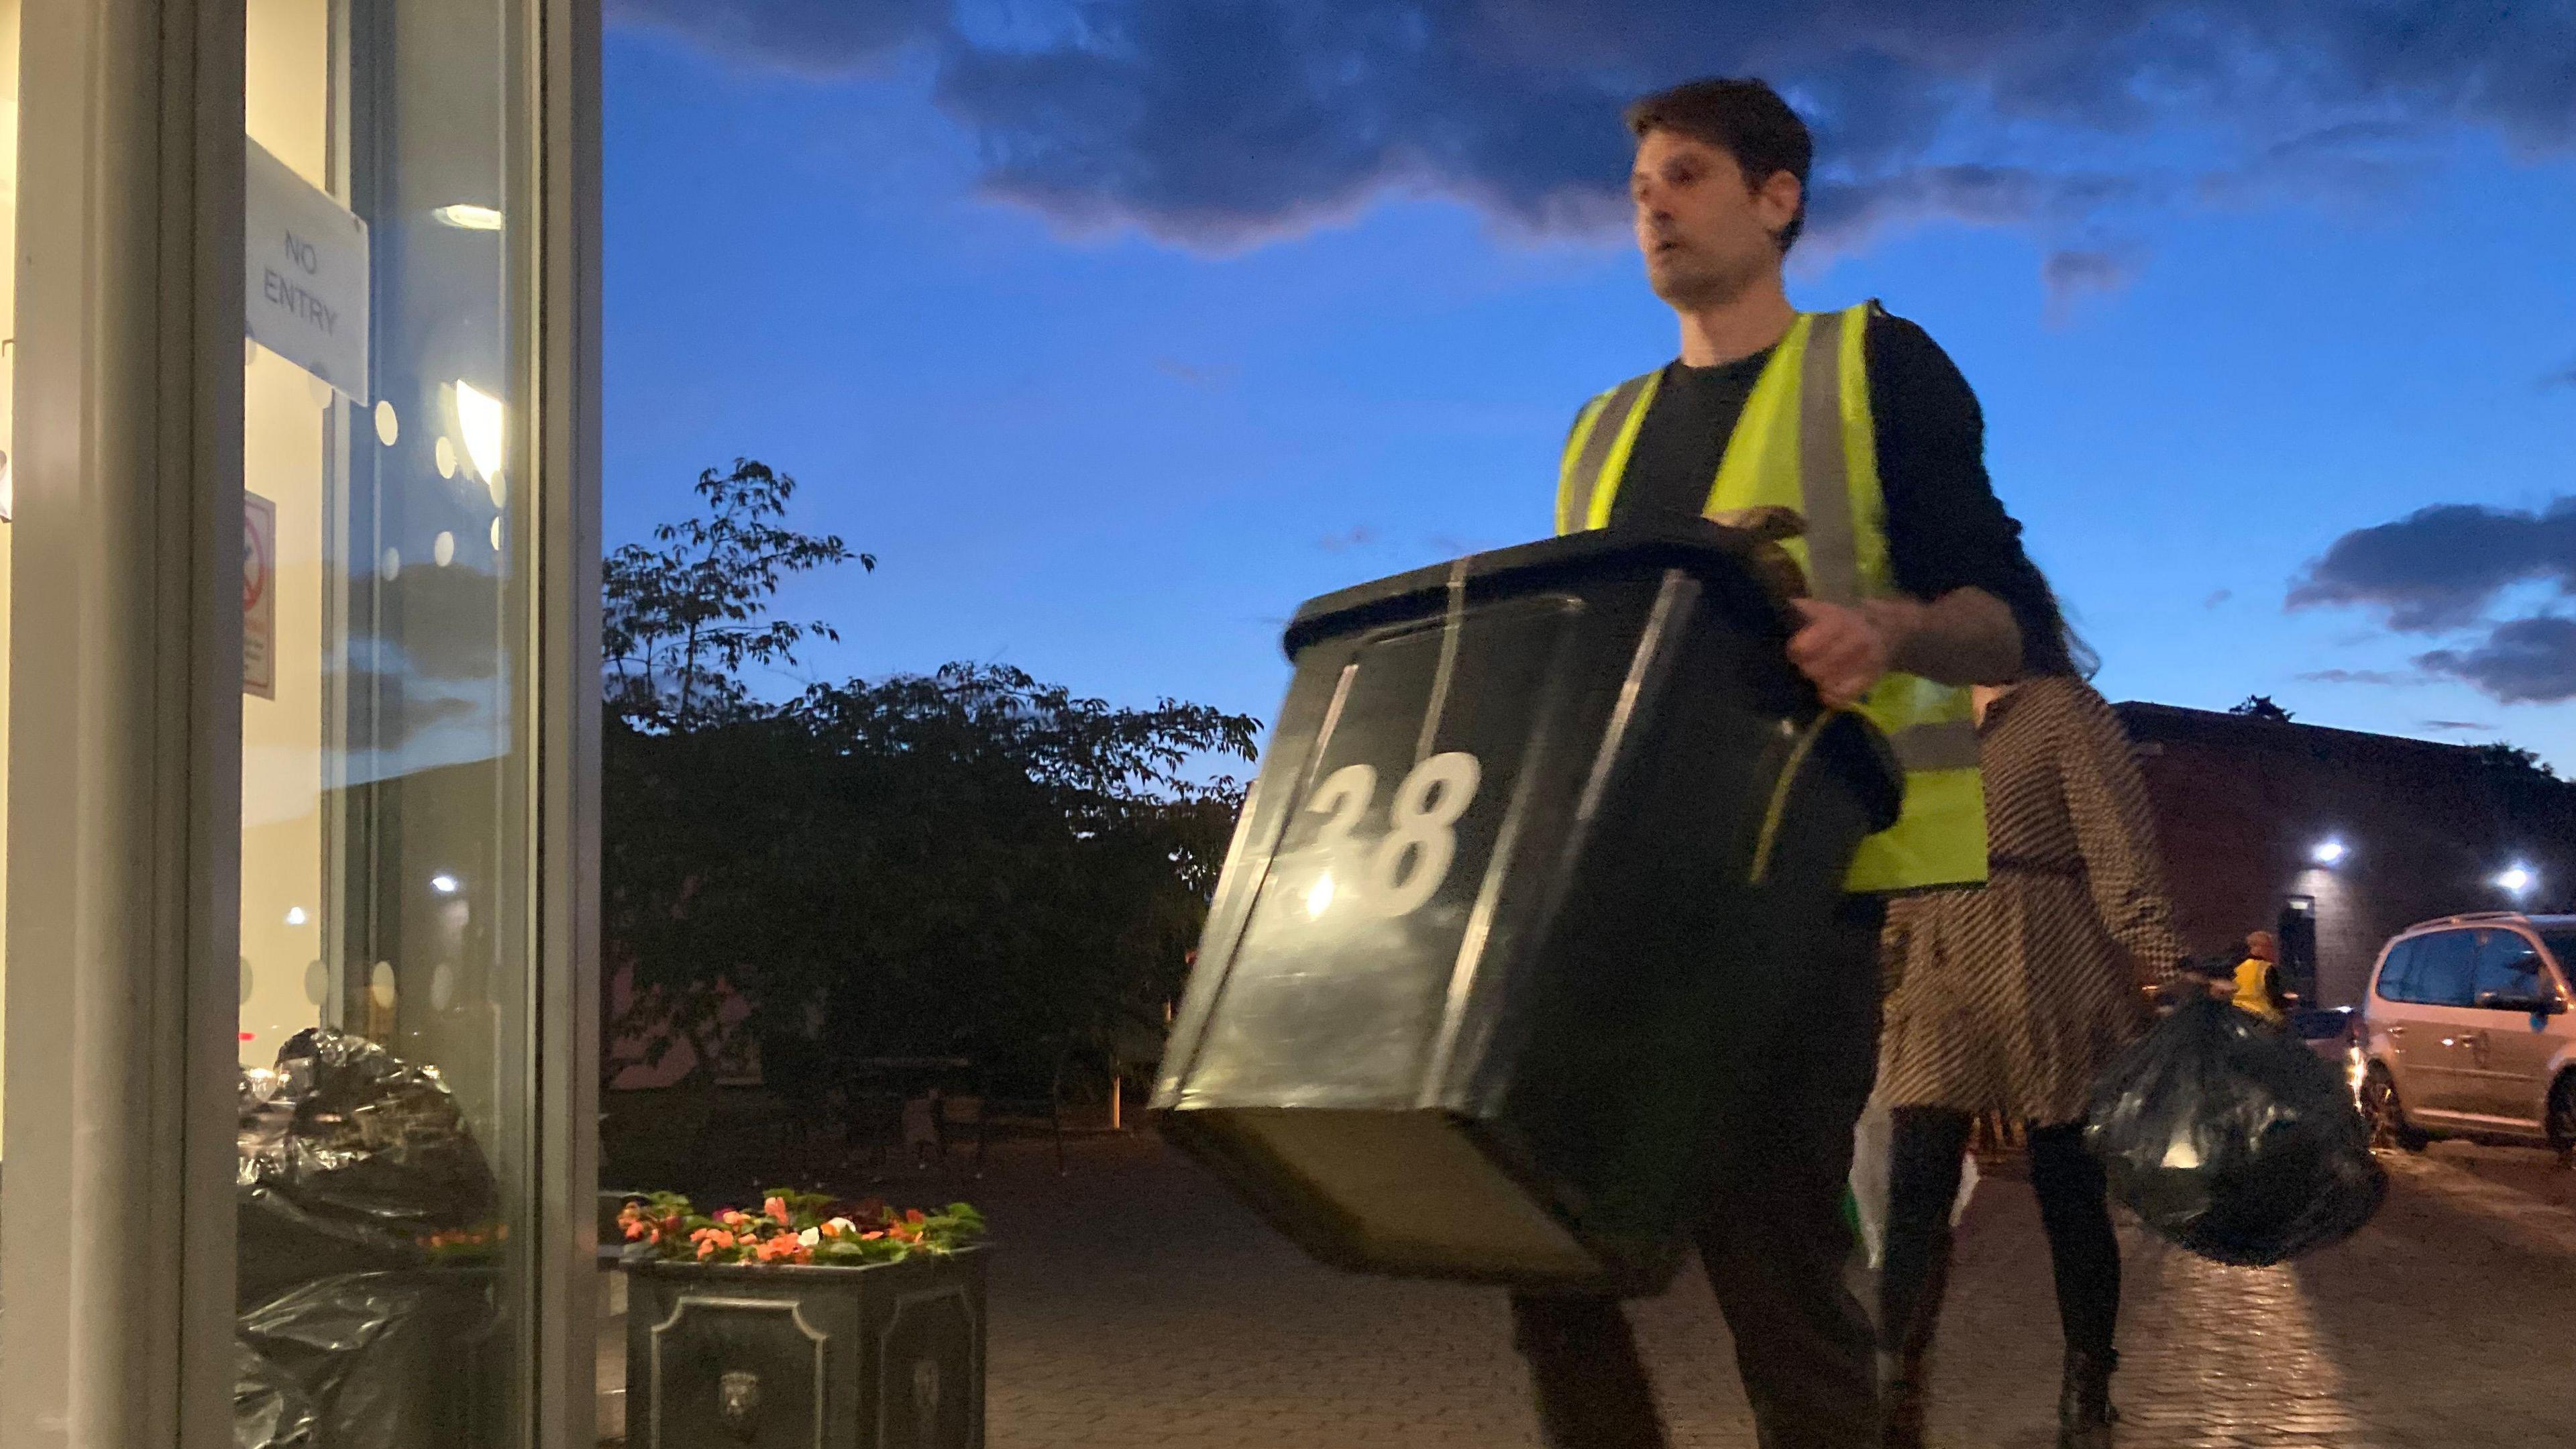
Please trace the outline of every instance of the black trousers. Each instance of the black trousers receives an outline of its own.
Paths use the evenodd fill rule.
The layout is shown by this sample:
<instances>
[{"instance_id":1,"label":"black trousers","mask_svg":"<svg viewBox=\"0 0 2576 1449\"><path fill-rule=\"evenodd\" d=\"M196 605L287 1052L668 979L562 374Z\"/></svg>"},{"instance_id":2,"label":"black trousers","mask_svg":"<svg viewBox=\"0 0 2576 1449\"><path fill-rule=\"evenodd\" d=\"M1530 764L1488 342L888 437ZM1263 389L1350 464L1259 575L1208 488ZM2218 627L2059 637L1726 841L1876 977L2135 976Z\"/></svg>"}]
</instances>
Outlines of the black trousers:
<instances>
[{"instance_id":1,"label":"black trousers","mask_svg":"<svg viewBox=\"0 0 2576 1449\"><path fill-rule=\"evenodd\" d=\"M1881 1346L1892 1353L1928 1347L1946 1283L1951 1245L1950 1218L1972 1125L1968 1113L1935 1108L1900 1108L1894 1112L1890 1153L1891 1189L1881 1288ZM2082 1123L2034 1127L2029 1134L2029 1164L2051 1254L2064 1338L2069 1349L2107 1358L2113 1349L2121 1292L2121 1270L2117 1239L2107 1207L2105 1172L2081 1141Z\"/></svg>"},{"instance_id":2,"label":"black trousers","mask_svg":"<svg viewBox=\"0 0 2576 1449\"><path fill-rule=\"evenodd\" d=\"M1767 977L1783 985L1781 996L1745 1013L1741 1035L1714 1045L1735 1066L1710 1116L1714 1196L1693 1234L1701 1263L1734 1338L1737 1362L1764 1449L1864 1449L1877 1443L1874 1349L1866 1315L1842 1278L1853 1240L1839 1210L1851 1166L1854 1130L1874 1079L1879 1021L1878 949L1885 908L1877 898L1846 898L1829 932ZM1543 1434L1553 1449L1662 1449L1666 1440L1650 1385L1620 1303L1608 1298L1514 1295L1515 1344L1529 1365Z\"/></svg>"}]
</instances>

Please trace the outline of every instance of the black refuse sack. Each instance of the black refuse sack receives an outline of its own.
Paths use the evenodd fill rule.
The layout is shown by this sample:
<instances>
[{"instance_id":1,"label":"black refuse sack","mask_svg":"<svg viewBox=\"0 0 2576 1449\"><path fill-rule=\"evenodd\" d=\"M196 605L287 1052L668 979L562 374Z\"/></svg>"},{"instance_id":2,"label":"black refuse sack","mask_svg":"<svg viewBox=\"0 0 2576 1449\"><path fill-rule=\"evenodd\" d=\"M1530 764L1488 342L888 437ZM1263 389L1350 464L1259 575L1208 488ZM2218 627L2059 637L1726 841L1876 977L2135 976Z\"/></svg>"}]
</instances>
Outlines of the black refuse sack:
<instances>
[{"instance_id":1,"label":"black refuse sack","mask_svg":"<svg viewBox=\"0 0 2576 1449\"><path fill-rule=\"evenodd\" d=\"M495 1405L477 1400L499 1385L488 1369L489 1348L500 1323L490 1270L460 1269L334 1275L305 1283L242 1314L237 1323L236 1447L310 1445L314 1449L460 1449L489 1441ZM254 1438L270 1422L299 1430L303 1437Z\"/></svg>"},{"instance_id":2,"label":"black refuse sack","mask_svg":"<svg viewBox=\"0 0 2576 1449\"><path fill-rule=\"evenodd\" d=\"M404 1061L362 1037L308 1028L282 1046L276 1070L285 1081L279 1104L291 1104L291 1117L283 1132L255 1143L245 1130L243 1176L273 1187L309 1212L376 1224L404 1234L465 1227L487 1221L497 1210L497 1190L488 1165L436 1068Z\"/></svg>"},{"instance_id":3,"label":"black refuse sack","mask_svg":"<svg viewBox=\"0 0 2576 1449\"><path fill-rule=\"evenodd\" d=\"M239 1219L237 1301L246 1308L302 1282L333 1274L427 1266L422 1240L431 1234L483 1227L498 1215L498 1190L483 1155L436 1069L403 1061L363 1037L308 1028L282 1046L274 1071L243 1074L236 1183Z\"/></svg>"},{"instance_id":4,"label":"black refuse sack","mask_svg":"<svg viewBox=\"0 0 2576 1449\"><path fill-rule=\"evenodd\" d=\"M234 1397L234 1449L312 1449L315 1414L300 1385L284 1369L266 1359L247 1341L235 1338L236 1387Z\"/></svg>"},{"instance_id":5,"label":"black refuse sack","mask_svg":"<svg viewBox=\"0 0 2576 1449\"><path fill-rule=\"evenodd\" d=\"M2325 1060L2234 1006L2205 999L2185 1003L2115 1061L2095 1087L2086 1130L2087 1145L2106 1166L2112 1193L2160 1235L2204 1257L2240 1266L2268 1266L2344 1239L2373 1217L2388 1191L2385 1175L2369 1151L2369 1131L2342 1076Z\"/></svg>"},{"instance_id":6,"label":"black refuse sack","mask_svg":"<svg viewBox=\"0 0 2576 1449\"><path fill-rule=\"evenodd\" d=\"M479 1347L498 1327L489 1269L473 1261L498 1249L496 1182L463 1116L435 1068L404 1061L361 1037L316 1028L298 1034L281 1049L275 1069L243 1073L237 1139L237 1449L351 1449L381 1445L437 1449L485 1441L476 1426L492 1419L487 1400L502 1382Z\"/></svg>"}]
</instances>

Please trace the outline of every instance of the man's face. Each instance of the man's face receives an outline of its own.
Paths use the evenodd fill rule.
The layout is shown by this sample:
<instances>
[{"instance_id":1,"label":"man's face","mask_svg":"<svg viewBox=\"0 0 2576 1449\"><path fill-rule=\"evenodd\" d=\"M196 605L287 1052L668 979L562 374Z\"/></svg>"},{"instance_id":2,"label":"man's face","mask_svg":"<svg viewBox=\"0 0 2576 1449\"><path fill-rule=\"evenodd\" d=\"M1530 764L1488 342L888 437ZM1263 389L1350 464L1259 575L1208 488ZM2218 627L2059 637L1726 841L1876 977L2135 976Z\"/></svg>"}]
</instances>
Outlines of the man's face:
<instances>
[{"instance_id":1,"label":"man's face","mask_svg":"<svg viewBox=\"0 0 2576 1449\"><path fill-rule=\"evenodd\" d=\"M1637 238L1654 292L1678 309L1698 310L1730 303L1781 264L1776 235L1795 216L1800 192L1795 178L1785 172L1775 173L1759 188L1750 187L1737 160L1723 148L1672 131L1656 130L1641 139L1633 168L1631 189Z\"/></svg>"}]
</instances>

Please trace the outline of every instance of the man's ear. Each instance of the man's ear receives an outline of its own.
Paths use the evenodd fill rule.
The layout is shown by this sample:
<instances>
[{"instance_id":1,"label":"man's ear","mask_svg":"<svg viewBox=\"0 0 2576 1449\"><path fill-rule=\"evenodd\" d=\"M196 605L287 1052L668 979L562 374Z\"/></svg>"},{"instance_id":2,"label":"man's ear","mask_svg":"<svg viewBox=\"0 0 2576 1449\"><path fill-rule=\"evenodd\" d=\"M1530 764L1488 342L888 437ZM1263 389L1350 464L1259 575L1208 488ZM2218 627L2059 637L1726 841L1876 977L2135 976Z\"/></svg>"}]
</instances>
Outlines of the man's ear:
<instances>
[{"instance_id":1,"label":"man's ear","mask_svg":"<svg viewBox=\"0 0 2576 1449\"><path fill-rule=\"evenodd\" d=\"M1756 214L1766 229L1776 235L1784 231L1797 217L1804 199L1804 188L1792 172L1784 169L1774 171L1755 191Z\"/></svg>"}]
</instances>

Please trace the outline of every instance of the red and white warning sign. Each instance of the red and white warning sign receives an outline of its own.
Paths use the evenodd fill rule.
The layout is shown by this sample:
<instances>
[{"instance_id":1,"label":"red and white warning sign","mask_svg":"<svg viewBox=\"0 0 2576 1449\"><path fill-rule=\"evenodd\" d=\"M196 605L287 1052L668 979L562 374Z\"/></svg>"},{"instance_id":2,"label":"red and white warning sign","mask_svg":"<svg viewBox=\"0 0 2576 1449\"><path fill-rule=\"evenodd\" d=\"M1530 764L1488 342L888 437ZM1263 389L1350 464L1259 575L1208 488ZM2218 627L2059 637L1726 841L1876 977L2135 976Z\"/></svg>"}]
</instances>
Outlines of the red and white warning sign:
<instances>
[{"instance_id":1,"label":"red and white warning sign","mask_svg":"<svg viewBox=\"0 0 2576 1449\"><path fill-rule=\"evenodd\" d=\"M273 501L245 492L243 578L243 688L246 693L268 700L275 698L275 665L276 509Z\"/></svg>"}]
</instances>

